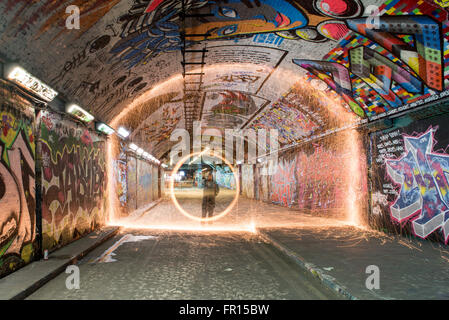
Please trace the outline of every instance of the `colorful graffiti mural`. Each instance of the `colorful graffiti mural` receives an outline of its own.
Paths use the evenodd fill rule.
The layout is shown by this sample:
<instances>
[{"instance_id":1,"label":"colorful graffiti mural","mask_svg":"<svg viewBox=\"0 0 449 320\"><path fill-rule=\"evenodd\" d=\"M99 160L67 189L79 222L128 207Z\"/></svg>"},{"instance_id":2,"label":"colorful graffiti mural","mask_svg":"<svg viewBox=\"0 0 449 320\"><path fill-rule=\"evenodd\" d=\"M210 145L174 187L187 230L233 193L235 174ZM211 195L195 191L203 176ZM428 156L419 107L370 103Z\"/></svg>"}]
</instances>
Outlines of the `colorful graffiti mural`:
<instances>
[{"instance_id":1,"label":"colorful graffiti mural","mask_svg":"<svg viewBox=\"0 0 449 320\"><path fill-rule=\"evenodd\" d=\"M45 1L39 6L28 7L26 1L9 1L4 7L4 15L15 11L10 27L14 27L15 34L26 31L37 24L38 28L35 37L39 37L53 29L59 30L53 37L53 40L70 31L65 28L65 21L68 16L64 9L71 5L80 7L80 16L83 20L82 27L75 33L77 39L89 30L113 9L120 6L126 13L116 18L120 26L118 32L113 25L108 25L119 38L109 52L129 67L144 64L161 53L180 50L182 43L180 32L182 5L180 1L172 0L165 1L137 0L125 5L116 0L112 1L98 0L86 3L80 0L61 1L56 4L51 1ZM358 0L342 0L338 2L327 0L306 1L302 0L286 1L261 0L254 3L237 1L185 0L184 9L190 14L206 16L201 19L186 17L186 33L201 34L208 34L207 38L212 40L272 33L287 39L300 39L313 42L322 42L328 40L338 40L348 32L347 26L343 23L342 19L357 17L363 13L363 4ZM200 38L189 41L194 42L203 40Z\"/></svg>"},{"instance_id":2,"label":"colorful graffiti mural","mask_svg":"<svg viewBox=\"0 0 449 320\"><path fill-rule=\"evenodd\" d=\"M446 244L449 238L449 155L444 153L435 153L433 149L434 139L434 131L431 127L427 132L415 137L409 136L403 136L404 141L405 151L401 158L397 159L385 159L387 172L392 181L400 186L399 195L390 208L392 218L401 223L405 221L411 221L414 234L422 238L426 238L430 234L439 228L442 231Z\"/></svg>"},{"instance_id":3,"label":"colorful graffiti mural","mask_svg":"<svg viewBox=\"0 0 449 320\"><path fill-rule=\"evenodd\" d=\"M140 140L144 142L152 153L157 154L161 151L161 147L169 141L172 133L180 124L182 117L182 108L179 108L179 105L165 105L155 112L145 121L143 125L139 127L134 135L138 135Z\"/></svg>"},{"instance_id":4,"label":"colorful graffiti mural","mask_svg":"<svg viewBox=\"0 0 449 320\"><path fill-rule=\"evenodd\" d=\"M372 171L371 180L373 192L371 199L372 211L370 217L370 222L374 227L400 233L412 234L417 237L439 241L448 242L449 233L447 192L449 187L449 157L447 150L449 144L447 123L449 119L448 114L417 121L411 121L406 117L401 118L393 128L371 134Z\"/></svg>"},{"instance_id":5,"label":"colorful graffiti mural","mask_svg":"<svg viewBox=\"0 0 449 320\"><path fill-rule=\"evenodd\" d=\"M330 148L324 144L320 143L316 144L312 144L307 151L302 149L297 156L296 171L298 182L298 205L300 209L305 209L314 210L336 208L340 209L345 207L345 195L348 189L347 180L347 162L345 158L344 150L337 150ZM348 153L346 157L351 157Z\"/></svg>"},{"instance_id":6,"label":"colorful graffiti mural","mask_svg":"<svg viewBox=\"0 0 449 320\"><path fill-rule=\"evenodd\" d=\"M106 184L105 161L106 156L104 139L85 128L80 127L68 120L64 120L58 115L45 111L40 112L40 139L42 162L42 207L43 249L52 249L66 244L91 231L104 223L105 219Z\"/></svg>"},{"instance_id":7,"label":"colorful graffiti mural","mask_svg":"<svg viewBox=\"0 0 449 320\"><path fill-rule=\"evenodd\" d=\"M276 103L270 107L268 111L264 112L255 120L251 124L251 128L258 130L263 130L278 129L279 142L281 145L290 144L314 133L314 130L319 128L316 124L303 113L296 109L282 104L283 103Z\"/></svg>"},{"instance_id":8,"label":"colorful graffiti mural","mask_svg":"<svg viewBox=\"0 0 449 320\"><path fill-rule=\"evenodd\" d=\"M120 35L120 39L112 48L110 52L115 55L119 60L124 62L129 69L139 64L145 64L162 52L166 53L180 50L182 46L182 40L180 34L180 15L182 8L182 2L173 0L155 2L150 0L141 1L135 0L128 13L118 19L122 23ZM207 4L208 0L187 0L184 2L185 10L188 11L201 7Z\"/></svg>"},{"instance_id":9,"label":"colorful graffiti mural","mask_svg":"<svg viewBox=\"0 0 449 320\"><path fill-rule=\"evenodd\" d=\"M347 33L347 27L336 19L341 19L360 16L363 12L363 7L360 1L354 0L333 1L327 0L302 1L298 0L286 1L263 0L254 2L233 0L231 1L210 1L205 5L192 11L197 14L208 15L207 19L200 20L194 19L187 21L187 32L197 34L208 34L208 39L219 39L234 36L242 36L263 33L275 33L289 39L300 39L315 42L320 42L328 39L337 40Z\"/></svg>"},{"instance_id":10,"label":"colorful graffiti mural","mask_svg":"<svg viewBox=\"0 0 449 320\"><path fill-rule=\"evenodd\" d=\"M187 33L208 34L202 37L188 37L187 46L198 44L207 37L214 48L220 47L220 40L233 40L246 48L223 59L229 53L219 48L220 53L209 54L207 64L211 65L223 61L237 62L249 47L258 48L258 53L249 55L254 58L281 45L294 49L285 43L300 38L305 53L302 58L282 62L282 68L298 70L295 64L308 72L310 77L323 80L333 90L338 92L351 110L361 117L372 117L392 111L445 90L449 84L448 62L449 26L447 11L433 1L391 0L385 2L370 0L295 0L227 1L187 0L184 8L188 14L201 14L202 18L186 16L184 20ZM3 1L0 6L5 18L5 28L1 30L11 41L19 32L30 39L41 39L55 42L55 48L81 47L80 52L67 51L68 60L59 67L59 73L52 70L48 78L69 96L82 96L86 105L91 105L104 117L117 114L116 105L128 101L144 89L163 80L156 71L163 67L172 75L180 71L170 64L171 56L158 59L161 53L173 53L183 47L180 31L182 5L180 1L172 0L163 1L135 0L127 2L98 0L94 1L67 0L56 3L48 0L29 6L27 1ZM70 5L79 6L83 26L69 40L78 42L72 46L62 40L67 31L63 24L68 15L63 9ZM260 82L259 91L267 78L258 74L261 68L249 76L239 69L219 76L221 82ZM380 5L378 21L372 26L364 11L371 4ZM271 62L263 60L250 62L256 65L271 66ZM6 40L4 51L12 55ZM129 71L138 65L146 70ZM102 77L97 77L92 70L100 70ZM143 77L150 69L154 77ZM154 60L154 66L148 68L150 60ZM334 40L333 45L320 43ZM68 79L75 71L79 76Z\"/></svg>"},{"instance_id":11,"label":"colorful graffiti mural","mask_svg":"<svg viewBox=\"0 0 449 320\"><path fill-rule=\"evenodd\" d=\"M247 127L257 129L278 129L278 140L281 145L288 145L324 131L338 128L343 123L350 123L357 120L355 116L346 109L339 101L339 97L325 94L306 81L298 81L294 86L277 101L267 107L255 117Z\"/></svg>"},{"instance_id":12,"label":"colorful graffiti mural","mask_svg":"<svg viewBox=\"0 0 449 320\"><path fill-rule=\"evenodd\" d=\"M301 145L279 155L278 163L269 169L268 165L260 167L260 198L264 200L264 194L268 192L268 186L264 186L267 176L270 187L270 202L276 204L297 209L301 212L305 212L313 214L331 216L346 219L349 206L348 197L352 197L353 204L357 206L361 211L365 210L368 190L366 176L362 173L366 172L366 159L362 151L358 156L353 154L348 145L355 145L357 149L363 151L364 147L361 138L345 133L336 133L335 135L318 141ZM354 180L353 175L360 175Z\"/></svg>"},{"instance_id":13,"label":"colorful graffiti mural","mask_svg":"<svg viewBox=\"0 0 449 320\"><path fill-rule=\"evenodd\" d=\"M35 145L33 128L34 122L34 110L26 114L13 107L7 107L3 100L0 109L0 209L0 278L31 261L37 249L34 242L36 237L36 223L35 176Z\"/></svg>"},{"instance_id":14,"label":"colorful graffiti mural","mask_svg":"<svg viewBox=\"0 0 449 320\"><path fill-rule=\"evenodd\" d=\"M212 92L207 92L204 100L203 109L203 119L206 125L211 127L228 128L239 128L243 126L255 112L264 107L268 102L267 100L244 92L225 90L226 91Z\"/></svg>"},{"instance_id":15,"label":"colorful graffiti mural","mask_svg":"<svg viewBox=\"0 0 449 320\"><path fill-rule=\"evenodd\" d=\"M234 190L236 187L236 183L234 174L228 166L216 166L216 173L215 177L217 184L221 187L222 187Z\"/></svg>"},{"instance_id":16,"label":"colorful graffiti mural","mask_svg":"<svg viewBox=\"0 0 449 320\"><path fill-rule=\"evenodd\" d=\"M115 160L113 164L114 166L114 170L116 181L116 191L120 204L122 208L125 208L127 203L127 170L126 161L120 160Z\"/></svg>"},{"instance_id":17,"label":"colorful graffiti mural","mask_svg":"<svg viewBox=\"0 0 449 320\"><path fill-rule=\"evenodd\" d=\"M157 96L148 100L136 107L134 111L125 115L118 125L126 127L132 132L130 138L137 144L155 156L159 157L170 149L175 142L170 141L170 137L173 131L184 123L183 118L182 97L179 92L168 92Z\"/></svg>"},{"instance_id":18,"label":"colorful graffiti mural","mask_svg":"<svg viewBox=\"0 0 449 320\"><path fill-rule=\"evenodd\" d=\"M343 0L338 4L329 0L301 1L282 1L264 0L253 3L237 1L224 1L190 0L184 3L185 11L191 14L205 16L201 19L187 17L185 21L187 34L207 34L207 40L226 39L233 37L250 37L255 34L268 33L275 33L279 36L290 39L299 39L315 42L321 42L329 39L338 40L348 32L347 25L335 19L341 19L360 16L363 11L363 5L357 0ZM111 48L111 53L116 55L121 61L125 61L128 67L132 67L138 64L145 64L162 52L171 52L180 50L182 43L182 39L180 35L180 16L182 8L180 1L147 1L135 1L127 14L120 17L121 27L120 40ZM204 37L190 37L187 44L203 40Z\"/></svg>"},{"instance_id":19,"label":"colorful graffiti mural","mask_svg":"<svg viewBox=\"0 0 449 320\"><path fill-rule=\"evenodd\" d=\"M448 75L449 62L447 58L449 27L448 12L436 4L429 1L397 0L389 0L379 7L379 16L376 23L372 24L370 19L362 18L349 19L345 21L351 31L340 41L338 45L320 60L294 59L293 62L310 73L311 77L323 80L333 90L339 93L357 115L372 117L428 97L447 89L449 84Z\"/></svg>"},{"instance_id":20,"label":"colorful graffiti mural","mask_svg":"<svg viewBox=\"0 0 449 320\"><path fill-rule=\"evenodd\" d=\"M286 207L292 207L297 200L295 169L296 162L296 158L291 160L281 159L278 161L278 165L275 172L271 177L271 193L270 197L272 202Z\"/></svg>"}]
</instances>

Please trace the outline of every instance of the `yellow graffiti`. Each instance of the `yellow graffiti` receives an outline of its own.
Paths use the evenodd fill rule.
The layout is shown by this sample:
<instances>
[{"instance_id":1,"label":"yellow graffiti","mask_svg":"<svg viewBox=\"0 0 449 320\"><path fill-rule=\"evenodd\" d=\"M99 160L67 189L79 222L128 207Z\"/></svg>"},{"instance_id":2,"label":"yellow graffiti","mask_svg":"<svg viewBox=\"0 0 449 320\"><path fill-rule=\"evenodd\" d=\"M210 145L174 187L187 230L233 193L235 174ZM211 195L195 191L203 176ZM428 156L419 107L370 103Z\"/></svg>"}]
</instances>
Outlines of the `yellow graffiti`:
<instances>
[{"instance_id":1,"label":"yellow graffiti","mask_svg":"<svg viewBox=\"0 0 449 320\"><path fill-rule=\"evenodd\" d=\"M54 165L58 164L58 159L63 158L63 155L67 153L67 154L71 154L74 152L78 154L82 154L80 160L83 161L87 159L96 159L101 151L101 149L97 149L93 148L92 149L89 154L88 148L85 146L77 145L73 144L70 148L66 145L65 144L63 148L61 153L61 151L56 151L55 154L55 160L53 157L53 152L51 152L51 161ZM41 139L42 143L48 146L49 149L52 150L49 143L45 140ZM104 163L100 163L101 166ZM81 150L81 148L85 149ZM85 151L83 152L79 152L81 151ZM76 151L74 150L77 149Z\"/></svg>"},{"instance_id":2,"label":"yellow graffiti","mask_svg":"<svg viewBox=\"0 0 449 320\"><path fill-rule=\"evenodd\" d=\"M30 262L33 255L33 246L31 243L26 245L22 248L21 257L22 259L25 263L29 263Z\"/></svg>"},{"instance_id":3,"label":"yellow graffiti","mask_svg":"<svg viewBox=\"0 0 449 320\"><path fill-rule=\"evenodd\" d=\"M444 8L449 7L449 0L434 0L435 3Z\"/></svg>"}]
</instances>

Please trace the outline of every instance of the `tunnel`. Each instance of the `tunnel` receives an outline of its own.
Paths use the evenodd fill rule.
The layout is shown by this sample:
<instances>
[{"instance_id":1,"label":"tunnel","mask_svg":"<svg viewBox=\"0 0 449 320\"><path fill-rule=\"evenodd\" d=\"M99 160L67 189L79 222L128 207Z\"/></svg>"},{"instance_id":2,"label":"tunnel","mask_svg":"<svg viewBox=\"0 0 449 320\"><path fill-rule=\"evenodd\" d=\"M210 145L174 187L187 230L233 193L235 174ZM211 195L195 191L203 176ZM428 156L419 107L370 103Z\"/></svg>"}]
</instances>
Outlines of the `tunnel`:
<instances>
[{"instance_id":1,"label":"tunnel","mask_svg":"<svg viewBox=\"0 0 449 320\"><path fill-rule=\"evenodd\" d=\"M440 0L63 0L0 0L0 299L203 300L372 300L449 299L449 125L449 2Z\"/></svg>"}]
</instances>

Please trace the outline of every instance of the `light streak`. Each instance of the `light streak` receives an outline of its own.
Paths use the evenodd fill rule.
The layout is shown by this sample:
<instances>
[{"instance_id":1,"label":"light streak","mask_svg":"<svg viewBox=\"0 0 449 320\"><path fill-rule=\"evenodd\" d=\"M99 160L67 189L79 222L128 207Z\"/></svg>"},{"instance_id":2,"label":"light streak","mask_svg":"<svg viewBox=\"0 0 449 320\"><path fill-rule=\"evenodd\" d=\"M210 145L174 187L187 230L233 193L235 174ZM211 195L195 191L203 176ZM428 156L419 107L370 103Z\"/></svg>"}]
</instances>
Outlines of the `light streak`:
<instances>
[{"instance_id":1,"label":"light streak","mask_svg":"<svg viewBox=\"0 0 449 320\"><path fill-rule=\"evenodd\" d=\"M111 226L122 227L128 229L158 230L175 231L184 231L207 232L242 232L257 233L255 226L251 224L247 225L235 226L213 226L175 225L162 224L158 225L143 225L139 223L122 222L118 221L109 225Z\"/></svg>"},{"instance_id":2,"label":"light streak","mask_svg":"<svg viewBox=\"0 0 449 320\"><path fill-rule=\"evenodd\" d=\"M111 183L115 180L113 164L113 147L117 145L112 142L113 139L117 139L113 136L108 139L107 146L107 156L106 167L108 180L107 187L107 195L108 215L106 215L106 223L110 222L116 218L115 211L116 206L118 206L118 198L114 195L116 195L115 183Z\"/></svg>"},{"instance_id":3,"label":"light streak","mask_svg":"<svg viewBox=\"0 0 449 320\"><path fill-rule=\"evenodd\" d=\"M237 203L240 191L239 179L232 164L228 160L221 156L213 153L206 149L201 152L198 152L190 154L181 159L175 166L170 176L174 177L177 173L179 169L187 160L193 156L201 157L202 155L206 153L211 156L218 158L224 161L229 167L233 173L236 183L236 190L235 195L233 200L227 208L222 212L216 215L211 218L200 218L192 215L183 209L180 205L176 198L174 190L174 179L170 179L169 183L170 183L169 187L170 193L171 198L176 208L185 216L193 220L197 221L206 222L215 221L220 219L228 214L232 210L236 203Z\"/></svg>"},{"instance_id":4,"label":"light streak","mask_svg":"<svg viewBox=\"0 0 449 320\"><path fill-rule=\"evenodd\" d=\"M358 134L355 130L351 129L344 137L346 140L346 144L350 152L351 156L348 160L348 168L347 179L349 179L347 194L347 219L348 223L357 226L362 225L362 222L360 218L361 213L361 209L359 205L357 194L358 194L359 190L358 190L361 185L360 159L359 140L360 138Z\"/></svg>"},{"instance_id":5,"label":"light streak","mask_svg":"<svg viewBox=\"0 0 449 320\"><path fill-rule=\"evenodd\" d=\"M204 154L208 152L209 152L210 148L209 150L209 147L206 148L199 154L190 161L189 164L190 165L196 161Z\"/></svg>"},{"instance_id":6,"label":"light streak","mask_svg":"<svg viewBox=\"0 0 449 320\"><path fill-rule=\"evenodd\" d=\"M250 229L252 233L257 233L256 225L254 221L251 221L250 226L249 224L249 229Z\"/></svg>"}]
</instances>

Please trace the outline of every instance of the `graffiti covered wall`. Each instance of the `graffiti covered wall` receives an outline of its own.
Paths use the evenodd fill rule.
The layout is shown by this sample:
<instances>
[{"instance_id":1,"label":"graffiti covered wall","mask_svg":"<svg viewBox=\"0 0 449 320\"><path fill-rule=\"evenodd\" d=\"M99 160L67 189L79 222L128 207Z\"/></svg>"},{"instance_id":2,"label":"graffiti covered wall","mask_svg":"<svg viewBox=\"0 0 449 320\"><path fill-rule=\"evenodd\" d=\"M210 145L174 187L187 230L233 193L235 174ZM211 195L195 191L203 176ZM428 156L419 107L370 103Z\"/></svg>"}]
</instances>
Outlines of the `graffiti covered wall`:
<instances>
[{"instance_id":1,"label":"graffiti covered wall","mask_svg":"<svg viewBox=\"0 0 449 320\"><path fill-rule=\"evenodd\" d=\"M229 128L242 127L257 110L262 109L268 102L267 100L244 92L225 90L224 91L208 92L205 95L203 106L203 119L206 125L210 127Z\"/></svg>"},{"instance_id":2,"label":"graffiti covered wall","mask_svg":"<svg viewBox=\"0 0 449 320\"><path fill-rule=\"evenodd\" d=\"M276 85L265 80L272 69L287 69L325 81L331 90L337 91L356 114L371 117L444 91L449 85L448 38L448 15L441 1L383 0L260 0L254 6L242 1L185 0L185 10L193 14L208 15L208 19L189 18L184 20L186 32L209 35L210 44L207 65L222 63L242 63L262 66L254 74L248 74L240 70L228 70L218 77L207 75L208 90L228 90L232 92L226 100L235 100L236 93L244 91L268 100L266 93L271 89L261 87ZM111 120L123 107L145 90L182 71L181 66L172 62L180 57L179 52L182 46L181 27L182 21L180 0L153 1L149 0L115 1L94 0L81 4L74 0L34 2L30 7L26 1L0 1L0 9L3 19L0 31L4 40L2 54L30 62L53 87L70 98L79 97L83 105L91 105L94 111L107 120ZM245 121L258 104L240 96L239 103L224 107L217 103L218 108L205 109L205 115L218 115L218 121L233 112ZM65 7L78 3L84 21L81 30L70 32L65 28ZM372 27L365 11L371 4L379 8L380 20ZM41 53L46 51L52 56L62 53L65 58L55 63ZM190 37L186 45L190 47L200 44L204 37ZM43 44L41 48L24 45L37 39ZM309 130L319 123L304 119ZM266 54L277 52L279 58L267 60ZM23 45L19 45L15 40L19 34L24 38ZM274 112L282 113L287 111L283 105ZM284 52L294 59L285 59ZM287 132L285 137L296 138ZM304 117L294 111L293 116ZM261 125L268 120L262 118Z\"/></svg>"},{"instance_id":3,"label":"graffiti covered wall","mask_svg":"<svg viewBox=\"0 0 449 320\"><path fill-rule=\"evenodd\" d=\"M280 205L288 207L292 207L297 200L296 183L295 171L296 157L292 159L287 159L283 158L279 159L275 172L271 176L271 189L270 196L271 202Z\"/></svg>"},{"instance_id":4,"label":"graffiti covered wall","mask_svg":"<svg viewBox=\"0 0 449 320\"><path fill-rule=\"evenodd\" d=\"M127 173L128 171L127 178L128 198L127 205L128 211L132 211L136 209L137 209L137 159L133 157L129 156L127 158Z\"/></svg>"},{"instance_id":5,"label":"graffiti covered wall","mask_svg":"<svg viewBox=\"0 0 449 320\"><path fill-rule=\"evenodd\" d=\"M236 187L235 178L233 173L229 167L227 166L217 166L216 169L216 181L219 186L222 187L234 190Z\"/></svg>"},{"instance_id":6,"label":"graffiti covered wall","mask_svg":"<svg viewBox=\"0 0 449 320\"><path fill-rule=\"evenodd\" d=\"M371 182L372 186L370 223L375 227L400 233L412 234L420 238L448 242L449 234L449 201L448 197L449 185L449 130L447 124L449 120L449 114L439 116L417 121L413 121L406 117L397 120L392 128L371 134L372 169Z\"/></svg>"},{"instance_id":7,"label":"graffiti covered wall","mask_svg":"<svg viewBox=\"0 0 449 320\"><path fill-rule=\"evenodd\" d=\"M259 168L260 172L259 177L260 180L259 185L260 186L259 193L259 198L260 200L265 202L269 202L269 176L267 173L267 169L265 166Z\"/></svg>"},{"instance_id":8,"label":"graffiti covered wall","mask_svg":"<svg viewBox=\"0 0 449 320\"><path fill-rule=\"evenodd\" d=\"M105 158L106 154L104 138L84 127L78 125L72 121L63 119L60 115L46 111L41 111L39 115L40 133L40 144L42 164L42 207L43 249L54 249L70 242L104 224L106 216L105 208L106 200L106 186L107 182Z\"/></svg>"},{"instance_id":9,"label":"graffiti covered wall","mask_svg":"<svg viewBox=\"0 0 449 320\"><path fill-rule=\"evenodd\" d=\"M137 163L137 207L139 208L146 204L150 203L153 199L153 167L149 163L144 161L138 160Z\"/></svg>"},{"instance_id":10,"label":"graffiti covered wall","mask_svg":"<svg viewBox=\"0 0 449 320\"><path fill-rule=\"evenodd\" d=\"M218 125L223 118L241 125L264 106L271 98L264 96L270 89L269 79L275 70L286 69L297 71L298 67L284 57L298 49L305 52L305 56L312 55L321 58L335 43L346 35L349 29L345 23L346 19L361 17L364 12L365 4L380 4L382 0L342 0L338 2L330 0L261 0L254 5L235 0L231 1L189 0L184 2L184 9L189 13L209 16L208 20L191 17L183 19L181 15L182 7L180 0L153 1L149 0L112 1L96 0L83 3L76 0L50 1L39 1L30 6L25 0L0 2L0 11L3 17L0 32L4 40L3 54L30 62L39 71L38 75L67 97L80 99L80 104L92 107L92 112L109 122L127 105L142 93L181 71L181 65L172 62L180 58L183 44L180 32L184 23L186 33L209 34L208 54L205 59L208 66L221 63L236 63L253 66L246 70L233 70L207 71L205 75L208 90L219 92L222 97L209 107L205 103L204 116ZM78 4L83 21L81 29L69 33L65 25L65 7ZM193 47L202 45L203 37L190 37L185 46ZM19 33L24 43L36 42L33 46L20 45L15 41ZM314 127L307 117L303 120L307 130ZM46 56L57 56L65 57L56 63ZM170 115L171 120L177 120L179 115ZM304 117L294 111L293 116Z\"/></svg>"},{"instance_id":11,"label":"graffiti covered wall","mask_svg":"<svg viewBox=\"0 0 449 320\"><path fill-rule=\"evenodd\" d=\"M129 213L137 209L144 207L159 197L158 186L158 168L152 164L139 158L128 155L127 160L127 164L128 176L127 174L128 197L127 208Z\"/></svg>"},{"instance_id":12,"label":"graffiti covered wall","mask_svg":"<svg viewBox=\"0 0 449 320\"><path fill-rule=\"evenodd\" d=\"M140 115L136 114L136 118L124 122L127 127L133 128L133 125L138 125L134 130L131 136L133 140L140 146L154 155L158 155L165 152L167 147L171 145L170 141L170 137L174 130L182 124L181 120L183 115L182 111L183 109L177 92L170 92L164 100L164 98L153 101L155 111L149 110ZM147 117L144 121L138 116Z\"/></svg>"},{"instance_id":13,"label":"graffiti covered wall","mask_svg":"<svg viewBox=\"0 0 449 320\"><path fill-rule=\"evenodd\" d=\"M4 276L31 261L37 250L35 242L36 236L36 220L35 179L35 157L34 110L26 102L16 103L11 103L2 92L0 96L0 206L0 277Z\"/></svg>"},{"instance_id":14,"label":"graffiti covered wall","mask_svg":"<svg viewBox=\"0 0 449 320\"><path fill-rule=\"evenodd\" d=\"M242 173L242 195L248 198L253 199L254 197L254 174L253 165L247 164L243 164L241 168L242 168L241 175Z\"/></svg>"},{"instance_id":15,"label":"graffiti covered wall","mask_svg":"<svg viewBox=\"0 0 449 320\"><path fill-rule=\"evenodd\" d=\"M298 205L300 209L318 210L321 209L340 209L345 207L345 195L348 189L348 181L345 177L348 175L346 158L342 150L339 151L325 143L321 142L308 146L306 150L299 150L296 167L296 172L298 180ZM350 158L350 154L345 155Z\"/></svg>"},{"instance_id":16,"label":"graffiti covered wall","mask_svg":"<svg viewBox=\"0 0 449 320\"><path fill-rule=\"evenodd\" d=\"M158 167L153 166L152 179L152 199L153 201L159 198L159 171Z\"/></svg>"},{"instance_id":17,"label":"graffiti covered wall","mask_svg":"<svg viewBox=\"0 0 449 320\"><path fill-rule=\"evenodd\" d=\"M446 95L449 87L449 31L448 10L441 5L445 1L383 0L260 0L249 6L247 1L186 0L187 12L209 15L207 19L185 19L187 33L210 33L206 63L210 67L223 63L241 66L205 70L206 91L201 104L203 120L210 126L278 129L280 146L292 144L330 129L336 129L351 122L347 118L337 123L342 108L320 104L321 98L306 87L320 86L327 96L336 93L356 115L374 120L380 115L392 114ZM0 1L2 49L1 54L27 63L31 70L68 98L75 98L108 123L142 93L181 71L180 57L181 3L177 0L155 1L150 0L32 1ZM437 151L429 140L445 150L444 122L436 121L400 126L398 130L373 136L373 179L380 179L372 196L372 220L383 227L404 230L425 238L438 237L438 230L446 228L446 216L437 213L445 208L445 151ZM100 181L86 181L85 170L102 168L101 141L87 131L51 120L53 116L43 114L43 150L43 190L49 193L43 205L48 246L66 242L88 227L76 228L77 224L88 225L96 222L94 211L101 211L100 196L105 177L94 177ZM278 169L269 180L260 177L258 192L277 204L313 211L343 208L348 184L345 178L349 156L327 143L316 143L298 150L294 160L281 159ZM171 148L169 138L174 129L183 126L182 93L177 90L143 102L139 112L130 112L123 124L158 158ZM16 176L16 196L32 208L34 190L24 190L32 185L34 149L28 129L12 113L3 117L2 154L12 154L2 160L2 176L5 187ZM116 162L118 190L121 206L136 209L142 202L155 197L156 188L149 188L145 177L140 180L137 160L130 159L128 164ZM83 22L80 30L69 32L65 26L65 7L79 3ZM297 85L279 98L285 91L276 89L298 74L308 74L309 82ZM242 188L245 195L254 198L253 171L245 167ZM380 18L372 27L364 12L369 5L378 5ZM18 222L5 215L1 245ZM199 49L202 38L194 36L186 46ZM15 247L7 242L9 249L0 248L0 254L6 256ZM156 186L157 172L144 173ZM232 186L232 180L223 174L221 184ZM6 201L8 188L1 187L1 201ZM8 144L23 143L23 147L7 149ZM292 166L295 162L294 176L285 176ZM427 176L423 182L415 175L415 171ZM12 162L20 156L27 166ZM381 151L389 156L377 163ZM426 146L418 145L417 140L423 140ZM20 217L27 206L21 205ZM415 211L421 202L421 214ZM440 237L448 240L445 230ZM424 158L413 159L417 153ZM57 62L50 57L62 57Z\"/></svg>"},{"instance_id":18,"label":"graffiti covered wall","mask_svg":"<svg viewBox=\"0 0 449 320\"><path fill-rule=\"evenodd\" d=\"M339 133L334 136L300 146L280 155L276 167L270 170L261 167L262 172L266 171L270 187L270 202L275 204L297 209L301 212L316 214L331 215L346 218L348 213L348 209L351 205L350 201L355 201L362 214L366 213L367 191L367 179L366 158L362 141L358 135L353 136L349 133ZM262 178L261 183L262 196L267 191ZM349 144L356 147L350 149ZM357 176L356 180L352 176Z\"/></svg>"},{"instance_id":19,"label":"graffiti covered wall","mask_svg":"<svg viewBox=\"0 0 449 320\"><path fill-rule=\"evenodd\" d=\"M346 20L346 26L351 31L341 38L337 46L321 59L294 59L293 62L310 73L311 77L325 81L333 90L339 93L355 113L374 119L380 114L389 114L403 110L402 106L409 104L413 107L432 95L441 93L449 87L448 58L449 41L448 34L448 12L436 1L390 0L379 6L379 16L373 25L370 19L359 17Z\"/></svg>"},{"instance_id":20,"label":"graffiti covered wall","mask_svg":"<svg viewBox=\"0 0 449 320\"><path fill-rule=\"evenodd\" d=\"M120 160L115 160L113 164L116 182L116 191L119 202L121 207L125 208L127 204L127 168L126 161Z\"/></svg>"}]
</instances>

